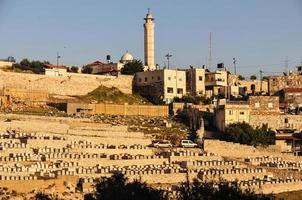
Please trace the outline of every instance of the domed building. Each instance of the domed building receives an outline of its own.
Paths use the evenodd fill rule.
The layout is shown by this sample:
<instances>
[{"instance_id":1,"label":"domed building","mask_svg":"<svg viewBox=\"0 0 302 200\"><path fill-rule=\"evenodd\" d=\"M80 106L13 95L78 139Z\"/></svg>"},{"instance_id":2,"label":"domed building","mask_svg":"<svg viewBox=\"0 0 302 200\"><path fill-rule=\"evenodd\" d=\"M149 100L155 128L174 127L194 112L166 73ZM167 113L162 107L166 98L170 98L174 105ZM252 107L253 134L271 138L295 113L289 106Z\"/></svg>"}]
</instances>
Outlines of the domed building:
<instances>
[{"instance_id":1,"label":"domed building","mask_svg":"<svg viewBox=\"0 0 302 200\"><path fill-rule=\"evenodd\" d=\"M120 63L126 64L133 61L134 59L134 57L127 51L121 58Z\"/></svg>"}]
</instances>

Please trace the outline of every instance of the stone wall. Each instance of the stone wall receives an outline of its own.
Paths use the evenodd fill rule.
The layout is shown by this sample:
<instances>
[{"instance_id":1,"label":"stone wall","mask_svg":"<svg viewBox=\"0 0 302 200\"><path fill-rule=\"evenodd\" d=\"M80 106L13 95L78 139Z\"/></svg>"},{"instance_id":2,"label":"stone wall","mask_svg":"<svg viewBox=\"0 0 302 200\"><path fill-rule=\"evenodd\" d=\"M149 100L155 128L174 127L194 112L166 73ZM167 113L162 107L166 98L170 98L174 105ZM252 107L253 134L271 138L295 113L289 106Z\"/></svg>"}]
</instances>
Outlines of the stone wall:
<instances>
[{"instance_id":1,"label":"stone wall","mask_svg":"<svg viewBox=\"0 0 302 200\"><path fill-rule=\"evenodd\" d=\"M204 140L204 150L221 156L238 157L242 158L243 157L247 157L255 155L255 156L259 154L259 152L255 147L246 145L242 145L238 143L227 142L218 140Z\"/></svg>"},{"instance_id":2,"label":"stone wall","mask_svg":"<svg viewBox=\"0 0 302 200\"><path fill-rule=\"evenodd\" d=\"M144 116L157 116L166 117L169 115L169 111L168 106L164 106L142 105L130 105L126 104L122 105L112 104L88 104L72 103L68 103L67 106L67 114L71 115L84 113L87 114L98 114L119 115L130 115L135 116L139 115Z\"/></svg>"},{"instance_id":3,"label":"stone wall","mask_svg":"<svg viewBox=\"0 0 302 200\"><path fill-rule=\"evenodd\" d=\"M117 77L113 76L96 75L80 74L68 73L68 75L63 77L48 76L42 75L22 73L6 72L0 71L0 88L6 87L10 87L23 89L34 90L46 91L50 94L63 95L68 95L72 96L77 95L84 95L102 85L109 87L115 87L125 93L130 94L132 93L132 82L133 76L126 76L122 75Z\"/></svg>"},{"instance_id":4,"label":"stone wall","mask_svg":"<svg viewBox=\"0 0 302 200\"><path fill-rule=\"evenodd\" d=\"M249 99L249 106L252 114L253 113L280 113L279 106L279 97L277 96L250 96Z\"/></svg>"},{"instance_id":5,"label":"stone wall","mask_svg":"<svg viewBox=\"0 0 302 200\"><path fill-rule=\"evenodd\" d=\"M250 124L253 126L260 126L263 124L267 124L269 128L274 129L292 128L297 130L302 131L302 115L291 115L271 114L263 114L259 113L261 114L251 114L250 117Z\"/></svg>"}]
</instances>

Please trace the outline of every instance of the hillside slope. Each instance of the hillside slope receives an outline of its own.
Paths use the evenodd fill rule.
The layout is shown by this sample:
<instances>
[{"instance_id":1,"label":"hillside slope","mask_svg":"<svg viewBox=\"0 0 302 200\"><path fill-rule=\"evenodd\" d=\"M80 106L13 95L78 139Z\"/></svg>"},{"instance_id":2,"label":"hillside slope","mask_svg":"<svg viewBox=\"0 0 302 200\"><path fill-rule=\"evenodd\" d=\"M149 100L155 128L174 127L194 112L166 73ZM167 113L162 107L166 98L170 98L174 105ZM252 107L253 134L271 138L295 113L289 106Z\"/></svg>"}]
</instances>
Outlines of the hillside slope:
<instances>
[{"instance_id":1,"label":"hillside slope","mask_svg":"<svg viewBox=\"0 0 302 200\"><path fill-rule=\"evenodd\" d=\"M140 96L136 94L126 94L122 92L118 89L114 87L110 88L105 86L99 86L98 88L88 93L87 95L79 96L78 99L79 100L86 103L105 103L122 104L126 103L131 104L150 104L147 100Z\"/></svg>"}]
</instances>

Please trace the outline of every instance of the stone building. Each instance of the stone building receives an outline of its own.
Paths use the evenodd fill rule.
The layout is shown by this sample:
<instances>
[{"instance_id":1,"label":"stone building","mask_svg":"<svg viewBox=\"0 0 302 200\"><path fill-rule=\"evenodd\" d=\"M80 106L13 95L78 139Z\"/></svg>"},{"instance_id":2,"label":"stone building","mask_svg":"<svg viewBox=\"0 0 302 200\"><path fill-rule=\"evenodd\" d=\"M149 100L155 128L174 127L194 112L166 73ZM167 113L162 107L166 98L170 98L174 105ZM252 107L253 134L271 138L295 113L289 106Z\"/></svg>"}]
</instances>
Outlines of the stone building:
<instances>
[{"instance_id":1,"label":"stone building","mask_svg":"<svg viewBox=\"0 0 302 200\"><path fill-rule=\"evenodd\" d=\"M238 83L239 89L239 93L242 95L259 94L267 94L268 92L268 81L266 80L239 80Z\"/></svg>"},{"instance_id":2,"label":"stone building","mask_svg":"<svg viewBox=\"0 0 302 200\"><path fill-rule=\"evenodd\" d=\"M284 102L291 104L297 105L302 104L302 88L286 88L282 90L281 90L280 94L281 98L281 101Z\"/></svg>"},{"instance_id":3,"label":"stone building","mask_svg":"<svg viewBox=\"0 0 302 200\"><path fill-rule=\"evenodd\" d=\"M205 69L203 68L192 68L186 70L186 87L187 93L193 96L204 96L205 94Z\"/></svg>"},{"instance_id":4,"label":"stone building","mask_svg":"<svg viewBox=\"0 0 302 200\"><path fill-rule=\"evenodd\" d=\"M182 70L163 69L163 70L150 71L140 72L136 73L134 80L135 86L135 90L143 96L153 99L155 101L162 101L166 103L169 103L173 101L174 97L183 97L186 93L186 72Z\"/></svg>"},{"instance_id":5,"label":"stone building","mask_svg":"<svg viewBox=\"0 0 302 200\"><path fill-rule=\"evenodd\" d=\"M282 90L286 88L302 88L302 76L301 72L297 72L289 75L279 76L270 76L268 79L268 90L270 95L272 95L276 94Z\"/></svg>"},{"instance_id":6,"label":"stone building","mask_svg":"<svg viewBox=\"0 0 302 200\"><path fill-rule=\"evenodd\" d=\"M231 86L237 86L238 88L238 93L241 95L262 94L267 94L268 92L268 81L266 80L239 80L238 75L230 74L228 74L228 85Z\"/></svg>"},{"instance_id":7,"label":"stone building","mask_svg":"<svg viewBox=\"0 0 302 200\"><path fill-rule=\"evenodd\" d=\"M65 66L60 65L56 66L58 65L49 64L45 64L45 75L54 76L66 76L67 72L67 67Z\"/></svg>"},{"instance_id":8,"label":"stone building","mask_svg":"<svg viewBox=\"0 0 302 200\"><path fill-rule=\"evenodd\" d=\"M224 131L226 127L230 124L234 123L243 122L249 123L250 119L250 111L248 102L242 101L237 101L231 102L233 101L228 101L223 105L218 105L215 112L215 120L216 128L221 131Z\"/></svg>"},{"instance_id":9,"label":"stone building","mask_svg":"<svg viewBox=\"0 0 302 200\"><path fill-rule=\"evenodd\" d=\"M93 74L101 74L101 75L105 74L109 74L114 75L120 73L121 69L125 66L124 65L123 63L106 63L99 61L95 61L95 62L88 64L83 67L83 71L86 73Z\"/></svg>"},{"instance_id":10,"label":"stone building","mask_svg":"<svg viewBox=\"0 0 302 200\"><path fill-rule=\"evenodd\" d=\"M298 130L302 130L302 115L287 115L280 112L279 105L279 96L250 96L248 101L225 101L227 102L222 104L220 100L215 111L215 120L216 126L220 131L224 131L227 125L233 123L243 122L249 123L252 127L262 126L263 124L267 124L269 128L276 130L276 129L289 128Z\"/></svg>"},{"instance_id":11,"label":"stone building","mask_svg":"<svg viewBox=\"0 0 302 200\"><path fill-rule=\"evenodd\" d=\"M251 112L251 116L253 114L262 114L266 113L266 114L270 113L275 114L280 114L279 103L279 97L277 96L250 96L248 100Z\"/></svg>"}]
</instances>

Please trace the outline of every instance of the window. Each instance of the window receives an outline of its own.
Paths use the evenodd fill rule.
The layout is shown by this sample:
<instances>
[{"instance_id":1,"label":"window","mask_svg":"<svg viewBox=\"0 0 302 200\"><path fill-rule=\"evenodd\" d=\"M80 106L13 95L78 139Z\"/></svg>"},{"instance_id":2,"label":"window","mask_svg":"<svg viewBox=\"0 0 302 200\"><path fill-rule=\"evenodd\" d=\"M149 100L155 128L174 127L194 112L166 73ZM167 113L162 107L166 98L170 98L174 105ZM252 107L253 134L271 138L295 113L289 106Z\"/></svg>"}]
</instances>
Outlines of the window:
<instances>
[{"instance_id":1,"label":"window","mask_svg":"<svg viewBox=\"0 0 302 200\"><path fill-rule=\"evenodd\" d=\"M143 80L140 78L139 77L138 82L141 82Z\"/></svg>"},{"instance_id":2,"label":"window","mask_svg":"<svg viewBox=\"0 0 302 200\"><path fill-rule=\"evenodd\" d=\"M233 113L233 111L231 110L229 110L229 115L232 115Z\"/></svg>"},{"instance_id":3,"label":"window","mask_svg":"<svg viewBox=\"0 0 302 200\"><path fill-rule=\"evenodd\" d=\"M268 103L268 108L273 108L273 104L272 103Z\"/></svg>"},{"instance_id":4,"label":"window","mask_svg":"<svg viewBox=\"0 0 302 200\"><path fill-rule=\"evenodd\" d=\"M183 89L181 88L177 88L177 94L183 94Z\"/></svg>"},{"instance_id":5,"label":"window","mask_svg":"<svg viewBox=\"0 0 302 200\"><path fill-rule=\"evenodd\" d=\"M288 123L288 118L285 118L284 122L287 123Z\"/></svg>"},{"instance_id":6,"label":"window","mask_svg":"<svg viewBox=\"0 0 302 200\"><path fill-rule=\"evenodd\" d=\"M202 81L203 79L203 77L201 76L199 76L199 81Z\"/></svg>"},{"instance_id":7,"label":"window","mask_svg":"<svg viewBox=\"0 0 302 200\"><path fill-rule=\"evenodd\" d=\"M253 92L256 88L254 84L251 85L251 89Z\"/></svg>"},{"instance_id":8,"label":"window","mask_svg":"<svg viewBox=\"0 0 302 200\"><path fill-rule=\"evenodd\" d=\"M173 93L173 88L169 87L167 89L167 93Z\"/></svg>"},{"instance_id":9,"label":"window","mask_svg":"<svg viewBox=\"0 0 302 200\"><path fill-rule=\"evenodd\" d=\"M148 80L147 76L146 78L145 76L145 82L149 81Z\"/></svg>"},{"instance_id":10,"label":"window","mask_svg":"<svg viewBox=\"0 0 302 200\"><path fill-rule=\"evenodd\" d=\"M168 77L168 80L171 80L171 77Z\"/></svg>"},{"instance_id":11,"label":"window","mask_svg":"<svg viewBox=\"0 0 302 200\"><path fill-rule=\"evenodd\" d=\"M157 78L157 80L160 80L161 79L159 75Z\"/></svg>"},{"instance_id":12,"label":"window","mask_svg":"<svg viewBox=\"0 0 302 200\"><path fill-rule=\"evenodd\" d=\"M153 75L152 77L152 81L154 79Z\"/></svg>"},{"instance_id":13,"label":"window","mask_svg":"<svg viewBox=\"0 0 302 200\"><path fill-rule=\"evenodd\" d=\"M256 103L255 104L255 108L259 108L260 107L260 103L258 102Z\"/></svg>"},{"instance_id":14,"label":"window","mask_svg":"<svg viewBox=\"0 0 302 200\"><path fill-rule=\"evenodd\" d=\"M240 115L244 115L244 112L240 112Z\"/></svg>"}]
</instances>

